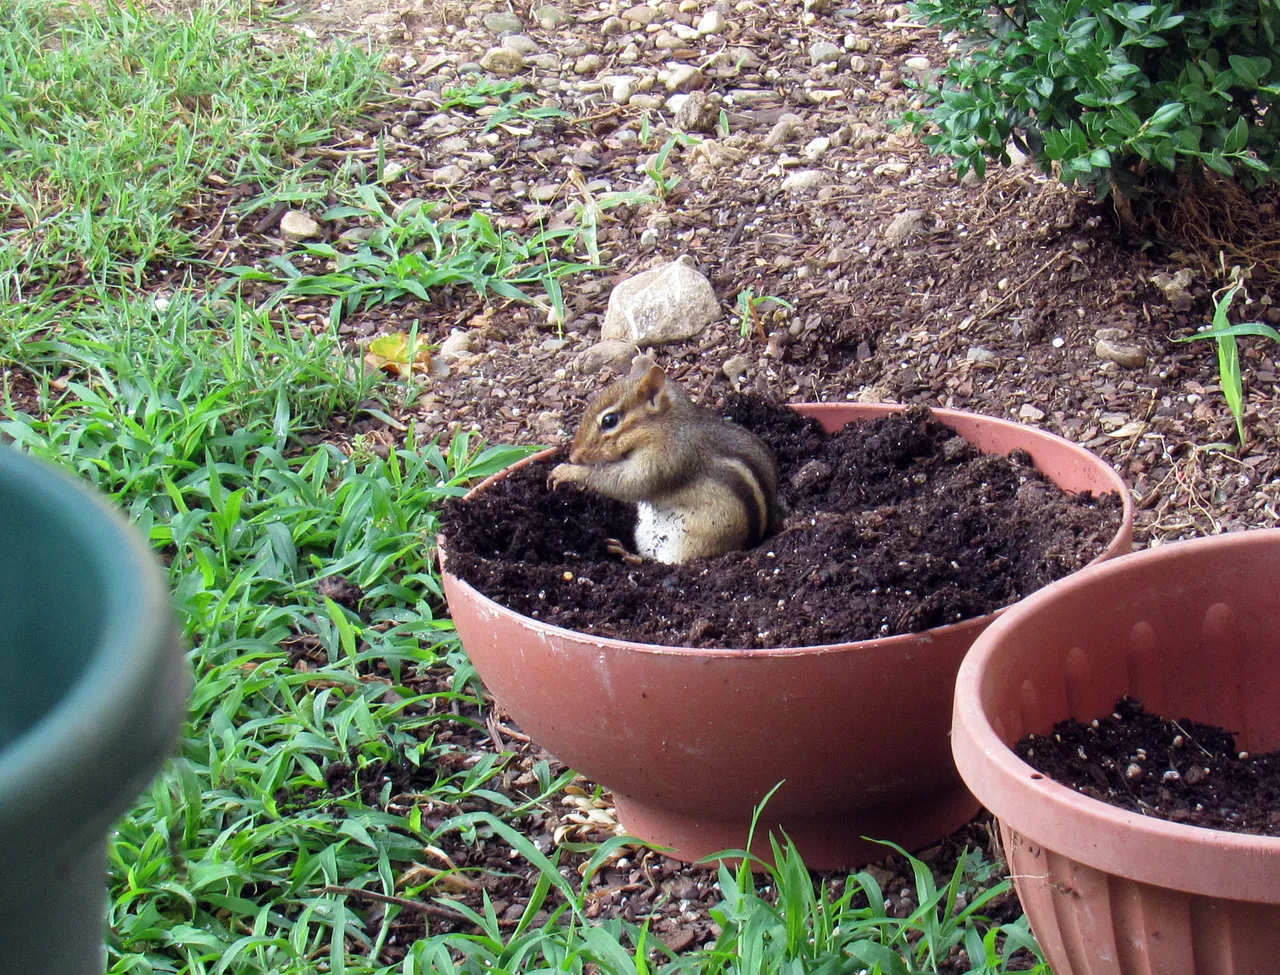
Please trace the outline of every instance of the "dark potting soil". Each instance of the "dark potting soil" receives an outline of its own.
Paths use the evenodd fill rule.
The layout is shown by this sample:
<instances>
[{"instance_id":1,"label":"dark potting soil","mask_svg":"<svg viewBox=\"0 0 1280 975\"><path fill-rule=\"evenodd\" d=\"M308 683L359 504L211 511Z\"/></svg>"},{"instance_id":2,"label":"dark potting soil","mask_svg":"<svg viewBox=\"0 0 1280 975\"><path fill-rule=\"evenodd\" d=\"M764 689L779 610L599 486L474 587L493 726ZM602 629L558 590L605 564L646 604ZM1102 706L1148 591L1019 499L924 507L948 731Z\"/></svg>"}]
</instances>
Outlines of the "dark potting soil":
<instances>
[{"instance_id":1,"label":"dark potting soil","mask_svg":"<svg viewBox=\"0 0 1280 975\"><path fill-rule=\"evenodd\" d=\"M1280 752L1253 754L1238 751L1233 734L1221 728L1185 720L1168 720L1145 712L1140 702L1122 697L1111 716L1089 724L1066 720L1056 725L1051 736L1028 736L1016 744L1015 751L1022 759L1047 776L1082 793L1112 805L1165 820L1219 830L1280 837Z\"/></svg>"},{"instance_id":2,"label":"dark potting soil","mask_svg":"<svg viewBox=\"0 0 1280 975\"><path fill-rule=\"evenodd\" d=\"M1118 527L1122 506L1119 496L1068 495L1039 473L1024 453L1004 458L982 454L920 406L878 420L858 422L831 436L792 409L747 396L731 398L722 413L759 435L773 449L778 463L780 495L789 512L780 531L752 550L677 565L629 564L605 552L610 536L630 545L635 507L571 489L548 490L547 473L563 456L528 466L470 501L450 503L442 524L451 571L491 598L523 614L572 630L629 640L677 646L747 648L823 645L917 631L993 612L1086 564L1103 551Z\"/></svg>"}]
</instances>

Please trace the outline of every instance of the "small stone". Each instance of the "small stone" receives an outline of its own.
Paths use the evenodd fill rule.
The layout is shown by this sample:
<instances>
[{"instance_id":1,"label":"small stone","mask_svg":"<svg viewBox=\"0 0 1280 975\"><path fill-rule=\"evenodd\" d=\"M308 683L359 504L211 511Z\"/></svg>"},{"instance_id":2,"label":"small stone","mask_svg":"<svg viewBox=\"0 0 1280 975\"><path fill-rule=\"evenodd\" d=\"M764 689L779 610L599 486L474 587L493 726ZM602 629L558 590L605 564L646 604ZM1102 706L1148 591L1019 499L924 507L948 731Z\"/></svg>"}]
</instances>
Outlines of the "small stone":
<instances>
[{"instance_id":1,"label":"small stone","mask_svg":"<svg viewBox=\"0 0 1280 975\"><path fill-rule=\"evenodd\" d=\"M482 57L479 62L482 69L500 75L512 75L525 70L526 66L525 58L520 52L502 47L496 47L488 50Z\"/></svg>"},{"instance_id":2,"label":"small stone","mask_svg":"<svg viewBox=\"0 0 1280 975\"><path fill-rule=\"evenodd\" d=\"M456 184L466 178L466 171L456 164L450 164L433 170L429 174L430 180L438 185L447 186Z\"/></svg>"},{"instance_id":3,"label":"small stone","mask_svg":"<svg viewBox=\"0 0 1280 975\"><path fill-rule=\"evenodd\" d=\"M548 53L538 53L526 57L526 61L528 65L548 74L557 74L560 70L560 60L556 55Z\"/></svg>"},{"instance_id":4,"label":"small stone","mask_svg":"<svg viewBox=\"0 0 1280 975\"><path fill-rule=\"evenodd\" d=\"M830 138L824 136L815 138L805 145L801 152L805 159L811 162L815 162L828 152L831 144Z\"/></svg>"},{"instance_id":5,"label":"small stone","mask_svg":"<svg viewBox=\"0 0 1280 975\"><path fill-rule=\"evenodd\" d=\"M1153 275L1151 281L1162 291L1172 307L1177 311L1186 311L1190 309L1193 301L1190 289L1194 279L1193 271L1184 267L1172 275L1163 272Z\"/></svg>"},{"instance_id":6,"label":"small stone","mask_svg":"<svg viewBox=\"0 0 1280 975\"><path fill-rule=\"evenodd\" d=\"M547 437L556 436L560 431L563 424L563 418L560 413L551 411L541 411L534 416L534 427L540 436ZM562 577L567 577L565 581L571 581L573 577L572 572L566 571Z\"/></svg>"},{"instance_id":7,"label":"small stone","mask_svg":"<svg viewBox=\"0 0 1280 975\"><path fill-rule=\"evenodd\" d=\"M539 50L539 44L526 34L509 34L502 39L501 46L506 49L518 52L523 55L536 54Z\"/></svg>"},{"instance_id":8,"label":"small stone","mask_svg":"<svg viewBox=\"0 0 1280 975\"><path fill-rule=\"evenodd\" d=\"M541 343L540 347L542 351L550 354L554 354L560 352L569 344L567 340L555 337L546 339Z\"/></svg>"},{"instance_id":9,"label":"small stone","mask_svg":"<svg viewBox=\"0 0 1280 975\"><path fill-rule=\"evenodd\" d=\"M458 329L453 329L448 337L442 342L437 354L442 357L449 358L464 358L471 355L473 343L476 337L474 332Z\"/></svg>"},{"instance_id":10,"label":"small stone","mask_svg":"<svg viewBox=\"0 0 1280 975\"><path fill-rule=\"evenodd\" d=\"M628 341L642 347L692 338L722 315L719 301L710 283L696 268L692 259L686 256L636 275L618 284L611 293L601 331L601 338Z\"/></svg>"},{"instance_id":11,"label":"small stone","mask_svg":"<svg viewBox=\"0 0 1280 975\"><path fill-rule=\"evenodd\" d=\"M838 45L828 41L819 41L812 44L809 49L810 63L815 67L823 64L834 63L844 54L842 48Z\"/></svg>"},{"instance_id":12,"label":"small stone","mask_svg":"<svg viewBox=\"0 0 1280 975\"><path fill-rule=\"evenodd\" d=\"M744 356L738 355L730 358L723 363L722 372L731 383L737 386L751 364L751 360Z\"/></svg>"},{"instance_id":13,"label":"small stone","mask_svg":"<svg viewBox=\"0 0 1280 975\"><path fill-rule=\"evenodd\" d=\"M784 113L776 122L766 137L765 145L772 148L790 142L794 137L797 131L803 124L803 120L799 115L792 113Z\"/></svg>"},{"instance_id":14,"label":"small stone","mask_svg":"<svg viewBox=\"0 0 1280 975\"><path fill-rule=\"evenodd\" d=\"M556 183L548 183L546 184L538 184L531 188L529 192L530 197L537 202L546 203L556 198L560 191L560 185Z\"/></svg>"},{"instance_id":15,"label":"small stone","mask_svg":"<svg viewBox=\"0 0 1280 975\"><path fill-rule=\"evenodd\" d=\"M1043 420L1046 415L1044 411L1032 404L1025 404L1020 407L1018 415L1021 420L1029 422L1039 422Z\"/></svg>"},{"instance_id":16,"label":"small stone","mask_svg":"<svg viewBox=\"0 0 1280 975\"><path fill-rule=\"evenodd\" d=\"M642 26L646 26L654 21L658 15L656 9L643 5L639 5L626 10L621 14L621 18L626 21Z\"/></svg>"},{"instance_id":17,"label":"small stone","mask_svg":"<svg viewBox=\"0 0 1280 975\"><path fill-rule=\"evenodd\" d=\"M677 129L686 133L703 132L714 132L719 119L719 108L711 103L705 92L693 91L683 97L683 102L674 113L674 118Z\"/></svg>"},{"instance_id":18,"label":"small stone","mask_svg":"<svg viewBox=\"0 0 1280 975\"><path fill-rule=\"evenodd\" d=\"M1143 777L1144 772L1140 765L1136 763L1130 763L1125 770L1125 777L1130 780L1135 781Z\"/></svg>"},{"instance_id":19,"label":"small stone","mask_svg":"<svg viewBox=\"0 0 1280 975\"><path fill-rule=\"evenodd\" d=\"M799 170L788 175L782 182L782 191L797 194L812 192L832 182L832 176L823 170Z\"/></svg>"},{"instance_id":20,"label":"small stone","mask_svg":"<svg viewBox=\"0 0 1280 975\"><path fill-rule=\"evenodd\" d=\"M574 361L574 368L580 373L593 375L607 367L618 373L625 372L634 357L639 351L636 345L630 342L618 340L604 340L591 346L578 355Z\"/></svg>"},{"instance_id":21,"label":"small stone","mask_svg":"<svg viewBox=\"0 0 1280 975\"><path fill-rule=\"evenodd\" d=\"M1162 774L1162 781L1169 783L1177 782L1181 780L1181 775L1174 769L1170 769Z\"/></svg>"},{"instance_id":22,"label":"small stone","mask_svg":"<svg viewBox=\"0 0 1280 975\"><path fill-rule=\"evenodd\" d=\"M591 74L599 71L603 65L603 59L600 55L594 54L585 54L576 59L573 65L573 70L575 74L582 75Z\"/></svg>"},{"instance_id":23,"label":"small stone","mask_svg":"<svg viewBox=\"0 0 1280 975\"><path fill-rule=\"evenodd\" d=\"M998 361L998 355L990 349L980 346L976 346L969 348L966 354L966 359L973 363L983 365L994 363Z\"/></svg>"},{"instance_id":24,"label":"small stone","mask_svg":"<svg viewBox=\"0 0 1280 975\"><path fill-rule=\"evenodd\" d=\"M520 33L524 28L523 22L517 15L507 12L497 11L485 15L482 21L486 30L498 35Z\"/></svg>"},{"instance_id":25,"label":"small stone","mask_svg":"<svg viewBox=\"0 0 1280 975\"><path fill-rule=\"evenodd\" d=\"M606 36L617 36L627 33L629 25L620 18L615 16L610 16L603 21L600 30Z\"/></svg>"},{"instance_id":26,"label":"small stone","mask_svg":"<svg viewBox=\"0 0 1280 975\"><path fill-rule=\"evenodd\" d=\"M649 94L637 93L629 99L628 104L642 110L655 110L663 106L663 98L661 96Z\"/></svg>"},{"instance_id":27,"label":"small stone","mask_svg":"<svg viewBox=\"0 0 1280 975\"><path fill-rule=\"evenodd\" d=\"M665 84L666 89L670 92L683 92L702 87L703 81L702 73L697 67L690 65L680 65L672 71Z\"/></svg>"},{"instance_id":28,"label":"small stone","mask_svg":"<svg viewBox=\"0 0 1280 975\"><path fill-rule=\"evenodd\" d=\"M931 63L929 58L921 56L916 56L905 59L904 66L910 71L918 75L928 71L931 67Z\"/></svg>"},{"instance_id":29,"label":"small stone","mask_svg":"<svg viewBox=\"0 0 1280 975\"><path fill-rule=\"evenodd\" d=\"M611 97L615 104L620 105L625 105L633 95L635 86L633 78L628 77L619 77L612 82Z\"/></svg>"},{"instance_id":30,"label":"small stone","mask_svg":"<svg viewBox=\"0 0 1280 975\"><path fill-rule=\"evenodd\" d=\"M1141 368L1147 364L1147 355L1142 347L1134 343L1126 343L1099 339L1095 345L1095 353L1099 358L1114 362L1125 368Z\"/></svg>"},{"instance_id":31,"label":"small stone","mask_svg":"<svg viewBox=\"0 0 1280 975\"><path fill-rule=\"evenodd\" d=\"M896 215L886 228L884 234L887 240L898 242L922 233L925 229L925 224L926 211L922 209L907 209Z\"/></svg>"},{"instance_id":32,"label":"small stone","mask_svg":"<svg viewBox=\"0 0 1280 975\"><path fill-rule=\"evenodd\" d=\"M548 4L540 6L534 9L533 14L539 25L546 30L551 30L559 26L572 22L572 17L560 7Z\"/></svg>"},{"instance_id":33,"label":"small stone","mask_svg":"<svg viewBox=\"0 0 1280 975\"><path fill-rule=\"evenodd\" d=\"M712 35L720 33L725 28L725 21L723 15L717 10L713 8L705 12L697 23L696 29L700 35Z\"/></svg>"},{"instance_id":34,"label":"small stone","mask_svg":"<svg viewBox=\"0 0 1280 975\"><path fill-rule=\"evenodd\" d=\"M281 219L279 225L280 232L285 239L295 241L315 238L321 234L321 225L305 213L301 211L290 210L285 213Z\"/></svg>"}]
</instances>

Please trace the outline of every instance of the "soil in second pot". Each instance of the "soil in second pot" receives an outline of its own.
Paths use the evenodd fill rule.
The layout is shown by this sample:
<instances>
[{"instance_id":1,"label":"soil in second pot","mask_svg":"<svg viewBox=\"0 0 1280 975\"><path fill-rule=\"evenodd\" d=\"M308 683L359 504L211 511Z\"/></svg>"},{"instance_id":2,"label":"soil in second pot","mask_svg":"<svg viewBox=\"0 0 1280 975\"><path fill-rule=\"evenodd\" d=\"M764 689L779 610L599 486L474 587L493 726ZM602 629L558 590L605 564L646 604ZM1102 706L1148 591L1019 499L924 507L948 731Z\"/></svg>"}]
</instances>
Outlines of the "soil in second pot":
<instances>
[{"instance_id":1,"label":"soil in second pot","mask_svg":"<svg viewBox=\"0 0 1280 975\"><path fill-rule=\"evenodd\" d=\"M1238 751L1233 734L1221 728L1185 720L1168 720L1145 712L1140 702L1122 697L1111 716L1086 724L1067 720L1056 725L1051 736L1028 736L1015 745L1016 754L1043 774L1086 795L1115 806L1162 819L1218 830L1280 837L1280 753L1254 754Z\"/></svg>"},{"instance_id":2,"label":"soil in second pot","mask_svg":"<svg viewBox=\"0 0 1280 975\"><path fill-rule=\"evenodd\" d=\"M985 456L921 407L871 421L859 421L832 435L793 410L752 397L736 397L722 411L770 444L778 463L780 497L789 511L781 530L752 550L676 565L627 563L605 551L608 538L631 544L635 507L571 489L548 490L547 473L562 456L524 468L473 499L449 504L442 519L450 570L484 594L520 613L572 630L647 643L699 647L753 648L822 645L913 632L990 613L1087 564L1104 550L1118 528L1123 508L1119 496L1068 495L1037 471L1026 455Z\"/></svg>"}]
</instances>

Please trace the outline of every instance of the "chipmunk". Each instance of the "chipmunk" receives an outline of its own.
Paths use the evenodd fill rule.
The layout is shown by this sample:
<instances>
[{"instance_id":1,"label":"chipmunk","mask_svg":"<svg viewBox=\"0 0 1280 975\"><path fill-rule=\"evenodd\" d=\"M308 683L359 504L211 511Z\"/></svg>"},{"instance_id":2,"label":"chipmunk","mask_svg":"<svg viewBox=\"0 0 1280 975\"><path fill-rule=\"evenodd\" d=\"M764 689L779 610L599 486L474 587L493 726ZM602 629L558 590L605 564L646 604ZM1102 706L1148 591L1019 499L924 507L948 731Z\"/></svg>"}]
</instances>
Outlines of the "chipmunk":
<instances>
[{"instance_id":1,"label":"chipmunk","mask_svg":"<svg viewBox=\"0 0 1280 975\"><path fill-rule=\"evenodd\" d=\"M777 527L776 466L771 450L751 432L694 404L650 357L636 357L629 375L604 388L589 401L571 447L570 462L557 465L550 474L550 485L574 484L616 500L637 503L636 548L640 555L668 564L717 555L755 545ZM624 554L614 541L610 550Z\"/></svg>"}]
</instances>

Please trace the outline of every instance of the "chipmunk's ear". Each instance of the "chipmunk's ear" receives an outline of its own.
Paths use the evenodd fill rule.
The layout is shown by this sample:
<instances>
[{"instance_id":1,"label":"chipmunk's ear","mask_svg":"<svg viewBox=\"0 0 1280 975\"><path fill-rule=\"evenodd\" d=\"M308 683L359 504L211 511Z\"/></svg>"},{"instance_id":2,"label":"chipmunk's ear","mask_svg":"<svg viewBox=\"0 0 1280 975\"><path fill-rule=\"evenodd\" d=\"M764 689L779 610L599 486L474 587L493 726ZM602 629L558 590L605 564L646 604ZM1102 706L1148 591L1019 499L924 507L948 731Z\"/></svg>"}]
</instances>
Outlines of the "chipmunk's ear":
<instances>
[{"instance_id":1,"label":"chipmunk's ear","mask_svg":"<svg viewBox=\"0 0 1280 975\"><path fill-rule=\"evenodd\" d=\"M638 379L646 374L652 369L657 367L655 360L648 355L638 355L632 359L629 378Z\"/></svg>"},{"instance_id":2,"label":"chipmunk's ear","mask_svg":"<svg viewBox=\"0 0 1280 975\"><path fill-rule=\"evenodd\" d=\"M634 362L632 376L638 376L637 390L641 400L650 410L663 410L669 405L669 397L666 374L651 358L642 357Z\"/></svg>"}]
</instances>

